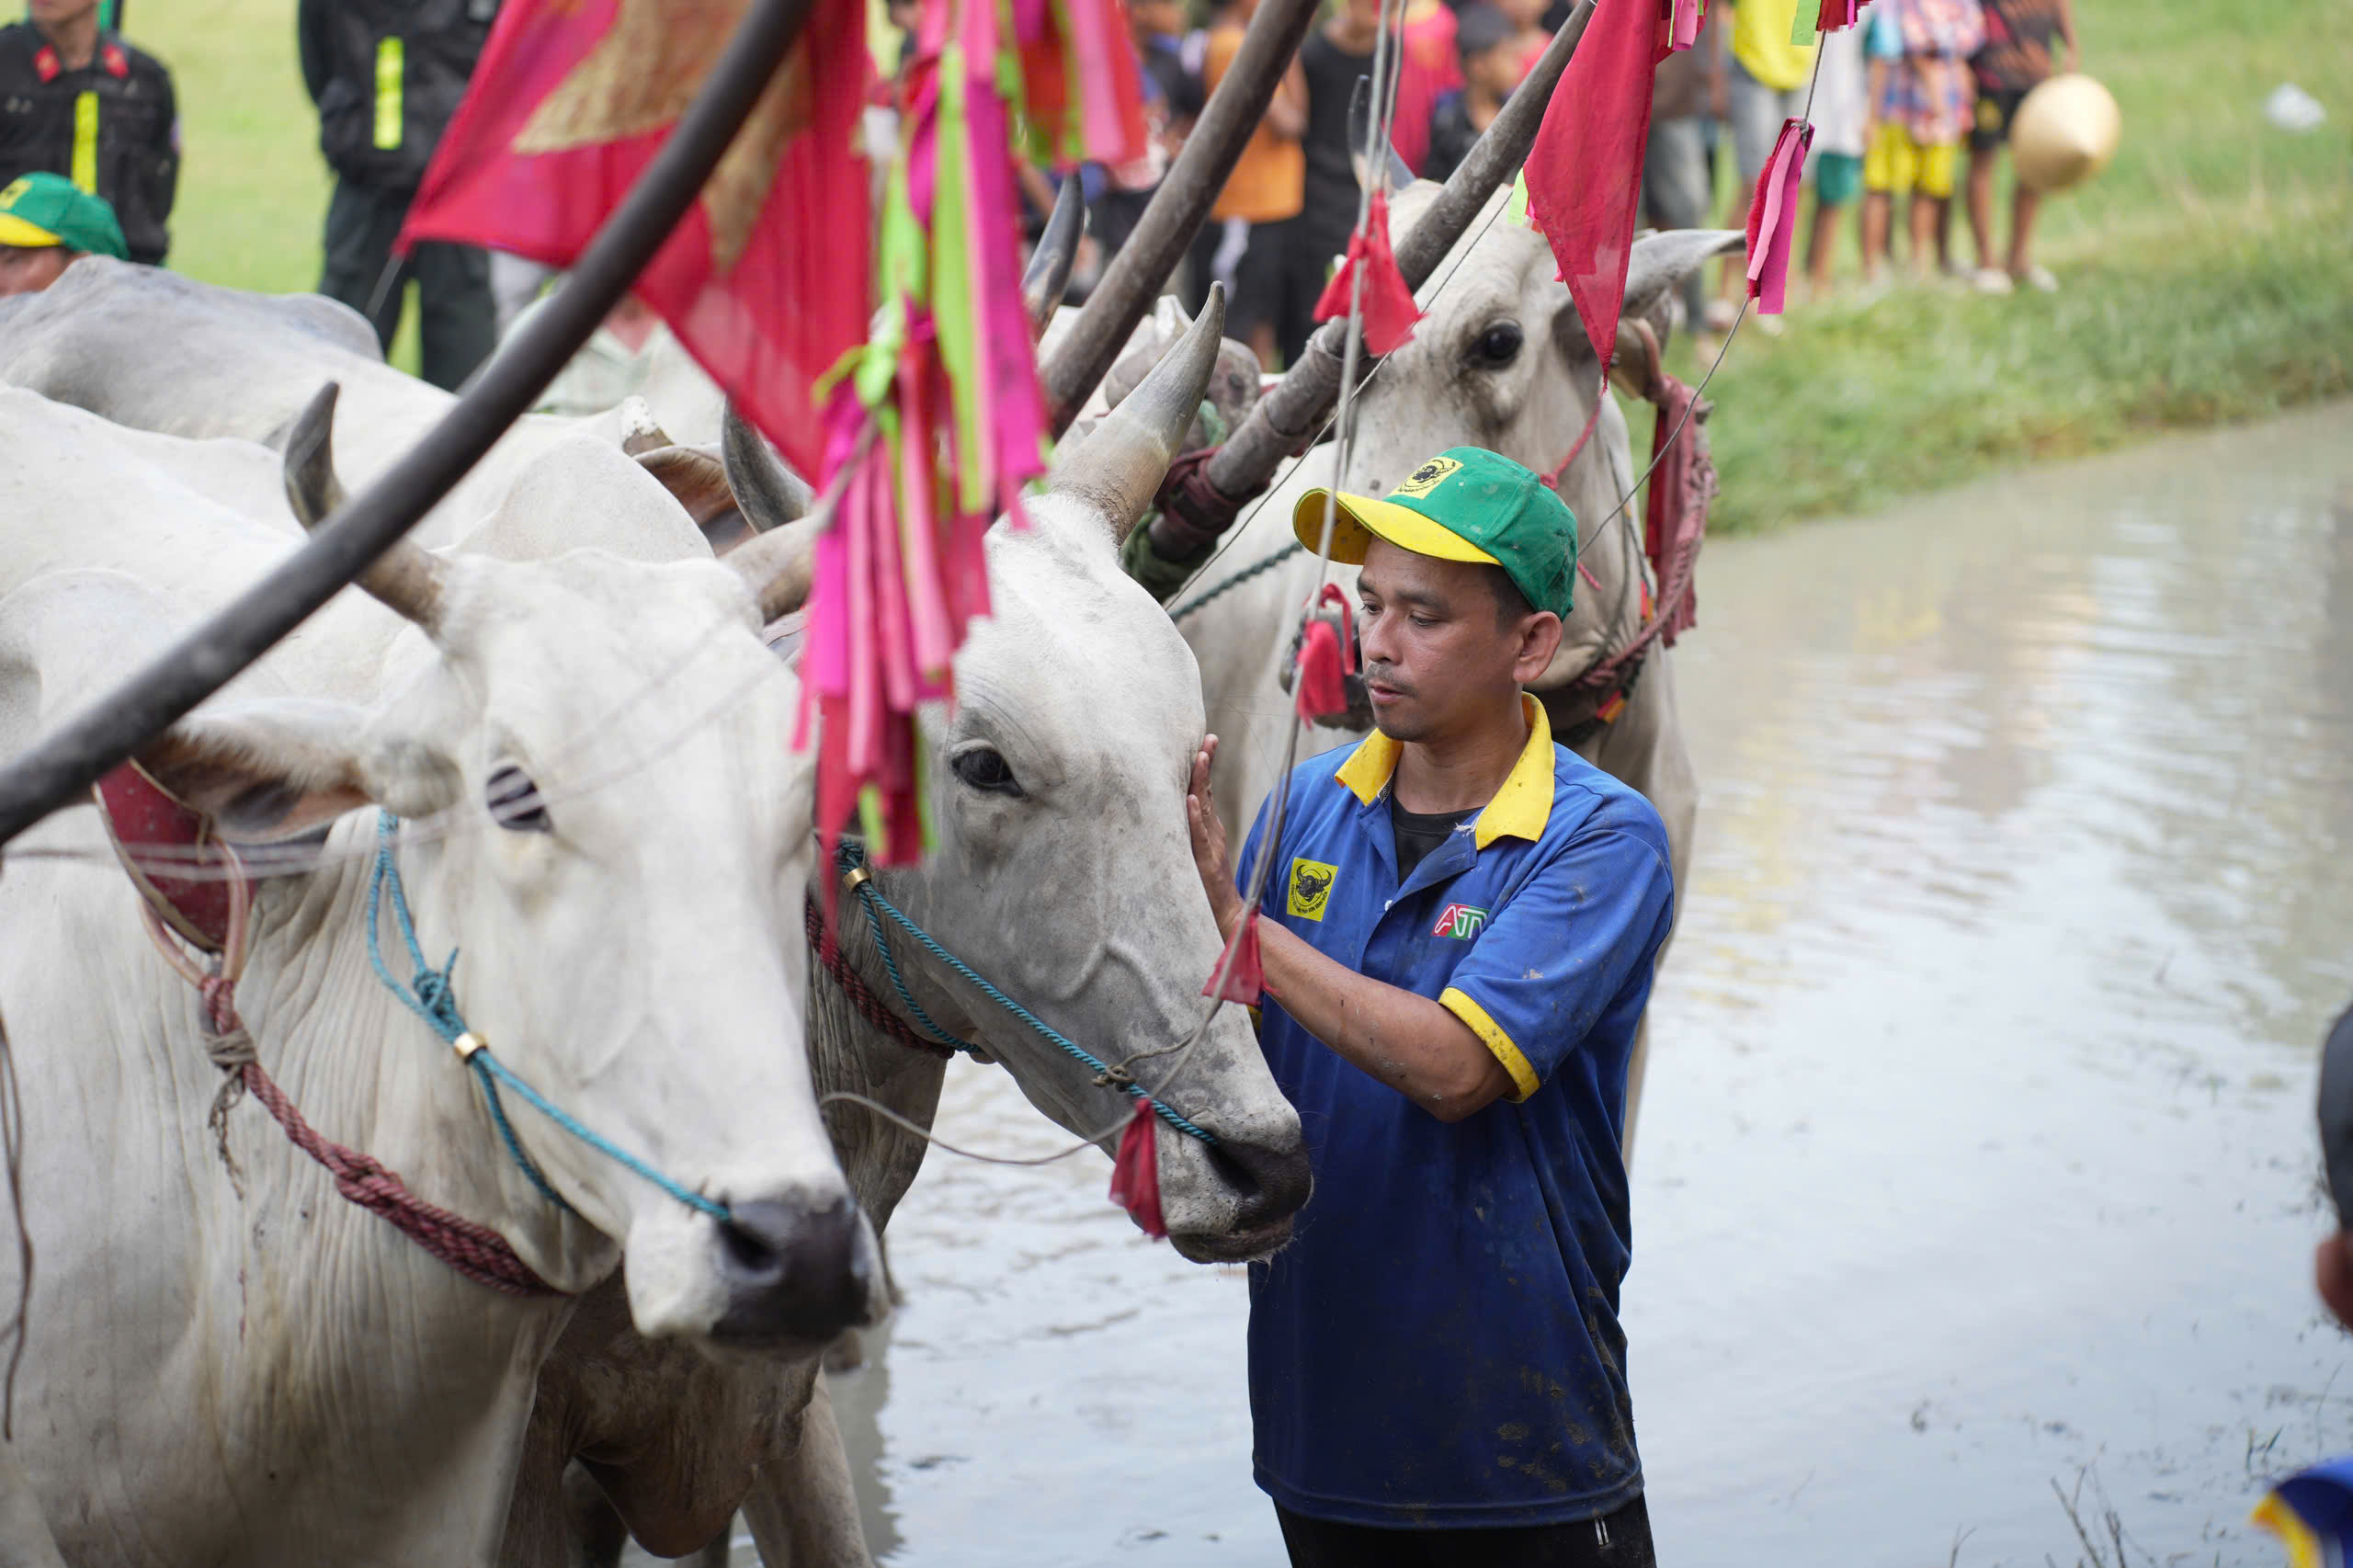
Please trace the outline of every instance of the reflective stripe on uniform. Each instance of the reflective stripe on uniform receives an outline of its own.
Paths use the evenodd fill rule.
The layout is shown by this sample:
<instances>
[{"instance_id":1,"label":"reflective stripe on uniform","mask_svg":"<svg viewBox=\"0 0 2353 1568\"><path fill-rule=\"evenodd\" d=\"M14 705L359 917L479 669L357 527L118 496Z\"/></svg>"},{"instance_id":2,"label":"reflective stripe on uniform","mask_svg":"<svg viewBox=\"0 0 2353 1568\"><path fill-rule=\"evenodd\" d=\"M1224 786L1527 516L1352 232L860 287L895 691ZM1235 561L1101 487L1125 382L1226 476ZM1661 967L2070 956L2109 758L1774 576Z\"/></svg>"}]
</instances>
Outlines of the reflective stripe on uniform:
<instances>
[{"instance_id":1,"label":"reflective stripe on uniform","mask_svg":"<svg viewBox=\"0 0 2353 1568\"><path fill-rule=\"evenodd\" d=\"M376 60L376 89L373 143L378 150L392 151L401 145L403 137L403 80L404 53L403 39L393 36L379 40Z\"/></svg>"},{"instance_id":2,"label":"reflective stripe on uniform","mask_svg":"<svg viewBox=\"0 0 2353 1568\"><path fill-rule=\"evenodd\" d=\"M84 191L95 195L97 191L97 147L100 112L98 96L95 90L85 90L76 96L74 119L74 131L70 176L73 184Z\"/></svg>"}]
</instances>

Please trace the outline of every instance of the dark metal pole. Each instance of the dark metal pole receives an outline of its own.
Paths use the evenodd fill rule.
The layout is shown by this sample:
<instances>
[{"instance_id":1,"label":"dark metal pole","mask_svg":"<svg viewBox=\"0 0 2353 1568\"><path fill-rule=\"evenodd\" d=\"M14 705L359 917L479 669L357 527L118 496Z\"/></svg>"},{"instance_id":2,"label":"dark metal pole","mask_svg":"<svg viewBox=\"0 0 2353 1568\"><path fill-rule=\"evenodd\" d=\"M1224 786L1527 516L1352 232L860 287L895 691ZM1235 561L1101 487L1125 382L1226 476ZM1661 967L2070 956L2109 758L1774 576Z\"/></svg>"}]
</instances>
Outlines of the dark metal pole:
<instances>
[{"instance_id":1,"label":"dark metal pole","mask_svg":"<svg viewBox=\"0 0 2353 1568\"><path fill-rule=\"evenodd\" d=\"M1523 164L1559 81L1593 13L1597 0L1582 0L1543 54L1410 231L1395 242L1394 254L1408 288L1418 290L1465 233L1494 194ZM1327 322L1311 337L1299 362L1255 404L1240 427L1211 456L1204 472L1210 486L1237 504L1262 490L1285 457L1313 438L1337 404L1348 324L1343 319ZM1359 373L1369 374L1378 361L1368 354L1359 359Z\"/></svg>"},{"instance_id":2,"label":"dark metal pole","mask_svg":"<svg viewBox=\"0 0 2353 1568\"><path fill-rule=\"evenodd\" d=\"M699 193L801 29L813 0L755 0L696 100L548 304L422 440L370 488L336 511L294 556L99 703L0 770L0 845L81 795L97 778L233 677L340 590L440 501L531 403L634 281Z\"/></svg>"},{"instance_id":3,"label":"dark metal pole","mask_svg":"<svg viewBox=\"0 0 2353 1568\"><path fill-rule=\"evenodd\" d=\"M1318 0L1263 0L1231 65L1141 220L1091 294L1072 331L1041 369L1050 434L1059 437L1109 369L1188 247L1246 144L1313 22Z\"/></svg>"}]
</instances>

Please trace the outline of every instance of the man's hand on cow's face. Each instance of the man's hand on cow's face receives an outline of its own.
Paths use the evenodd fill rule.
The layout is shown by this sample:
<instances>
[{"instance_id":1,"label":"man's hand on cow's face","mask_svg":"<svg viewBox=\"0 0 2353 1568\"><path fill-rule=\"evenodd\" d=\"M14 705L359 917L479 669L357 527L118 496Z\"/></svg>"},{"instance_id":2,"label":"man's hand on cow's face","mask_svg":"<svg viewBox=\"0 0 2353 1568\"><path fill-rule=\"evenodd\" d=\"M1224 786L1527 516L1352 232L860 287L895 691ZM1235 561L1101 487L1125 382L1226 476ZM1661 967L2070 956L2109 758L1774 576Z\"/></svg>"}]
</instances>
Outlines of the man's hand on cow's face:
<instances>
[{"instance_id":1,"label":"man's hand on cow's face","mask_svg":"<svg viewBox=\"0 0 2353 1568\"><path fill-rule=\"evenodd\" d=\"M1230 941L1245 911L1234 886L1225 830L1215 808L1210 776L1219 742L1215 734L1210 734L1196 754L1187 796L1187 809L1195 861L1222 937Z\"/></svg>"}]
</instances>

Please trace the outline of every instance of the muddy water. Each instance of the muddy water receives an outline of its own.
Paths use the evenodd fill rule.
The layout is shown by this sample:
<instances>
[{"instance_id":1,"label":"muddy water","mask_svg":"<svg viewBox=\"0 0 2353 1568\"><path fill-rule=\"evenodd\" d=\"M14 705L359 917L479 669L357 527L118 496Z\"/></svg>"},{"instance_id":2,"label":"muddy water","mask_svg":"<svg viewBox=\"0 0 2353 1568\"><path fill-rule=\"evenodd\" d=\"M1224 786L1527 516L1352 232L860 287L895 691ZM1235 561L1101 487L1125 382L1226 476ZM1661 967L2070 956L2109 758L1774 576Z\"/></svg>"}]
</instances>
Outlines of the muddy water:
<instances>
[{"instance_id":1,"label":"muddy water","mask_svg":"<svg viewBox=\"0 0 2353 1568\"><path fill-rule=\"evenodd\" d=\"M1625 1293L1637 1417L1663 1562L1684 1565L2071 1563L2086 1556L2055 1482L2113 1563L2120 1532L2135 1564L2280 1562L2243 1520L2264 1475L2353 1444L2353 1343L2320 1319L2307 1279L2321 1218L2309 1116L2317 1039L2353 981L2353 405L1988 483L1873 517L1709 547L1698 631L1677 653L1684 713L1708 796L1678 940L1655 1005L1656 1043L1635 1169L1636 1262ZM891 1233L906 1302L870 1366L836 1382L878 1556L890 1564L1278 1563L1281 1550L1248 1470L1241 1279L1146 1246L1102 1200L1106 1165L1094 1155L1039 1173L934 1158ZM948 1131L1013 1153L1054 1143L999 1074L961 1069L951 1076Z\"/></svg>"}]
</instances>

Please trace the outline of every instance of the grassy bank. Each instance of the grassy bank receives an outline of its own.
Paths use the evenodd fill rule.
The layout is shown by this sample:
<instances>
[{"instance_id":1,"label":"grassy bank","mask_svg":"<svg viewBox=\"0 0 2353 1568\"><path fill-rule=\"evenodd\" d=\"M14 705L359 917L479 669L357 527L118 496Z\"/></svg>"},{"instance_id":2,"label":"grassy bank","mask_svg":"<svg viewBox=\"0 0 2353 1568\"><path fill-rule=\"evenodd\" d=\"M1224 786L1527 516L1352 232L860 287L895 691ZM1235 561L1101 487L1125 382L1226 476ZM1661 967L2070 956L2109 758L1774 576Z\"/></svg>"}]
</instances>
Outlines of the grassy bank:
<instances>
[{"instance_id":1,"label":"grassy bank","mask_svg":"<svg viewBox=\"0 0 2353 1568\"><path fill-rule=\"evenodd\" d=\"M1899 290L1864 308L1835 300L1791 311L1783 337L1744 329L1711 390L1722 411L1711 426L1726 487L1716 517L1729 530L1867 508L1897 494L1956 482L1994 466L2105 448L2171 428L2238 419L2353 388L2353 12L2344 0L2076 0L2088 68L2116 93L2125 125L2118 159L2093 185L2046 207L2039 251L2066 285L2059 295L1994 298L1937 289ZM292 0L131 0L131 35L176 69L187 150L170 264L196 277L245 288L285 291L315 284L327 184L295 61ZM2302 137L2274 130L2260 116L2262 97L2281 81L2297 81L2329 108L2329 124Z\"/></svg>"},{"instance_id":2,"label":"grassy bank","mask_svg":"<svg viewBox=\"0 0 2353 1568\"><path fill-rule=\"evenodd\" d=\"M1899 494L1951 483L1997 466L2103 449L2171 429L2256 416L2301 401L2353 389L2353 9L2336 0L2249 6L2221 0L2075 0L2088 69L2116 94L2125 126L2117 159L2091 186L2046 204L2036 249L2063 281L2058 295L1984 296L1942 286L1899 289L1866 305L1838 299L1791 310L1779 339L1744 327L1711 388L1720 412L1710 426L1725 485L1715 520L1730 531L1870 508ZM2327 106L2330 121L2316 132L2291 136L2263 120L2261 100L2280 81L2296 81ZM1996 239L2007 234L2006 175ZM1956 251L1973 256L1957 213ZM1685 348L1679 373L1695 374Z\"/></svg>"}]
</instances>

